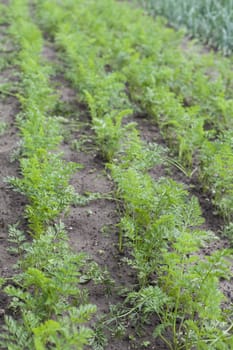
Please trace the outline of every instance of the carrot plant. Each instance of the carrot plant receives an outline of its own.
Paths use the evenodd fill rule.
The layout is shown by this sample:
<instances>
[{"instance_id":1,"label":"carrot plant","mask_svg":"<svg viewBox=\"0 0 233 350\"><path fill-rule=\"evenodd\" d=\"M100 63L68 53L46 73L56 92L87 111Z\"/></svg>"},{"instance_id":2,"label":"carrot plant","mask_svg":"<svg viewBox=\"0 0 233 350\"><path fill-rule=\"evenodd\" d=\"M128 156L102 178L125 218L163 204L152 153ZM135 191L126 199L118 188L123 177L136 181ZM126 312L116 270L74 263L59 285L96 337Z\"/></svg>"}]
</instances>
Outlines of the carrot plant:
<instances>
[{"instance_id":1,"label":"carrot plant","mask_svg":"<svg viewBox=\"0 0 233 350\"><path fill-rule=\"evenodd\" d=\"M68 73L76 86L83 91L87 89L88 104L90 104L91 113L95 115L93 104L98 111L100 107L100 100L106 110L106 99L100 94L106 94L102 84L113 79L127 82L127 92L131 100L155 119L170 147L176 149L176 155L191 175L196 164L200 164L200 179L203 183L203 188L208 187L213 194L214 201L222 214L227 210L227 217L231 219L231 205L223 205L226 197L231 197L231 192L225 189L231 188L232 182L229 176L225 176L225 170L218 162L221 188L216 196L215 181L216 177L206 170L208 166L205 150L212 147L215 139L223 143L222 134L233 125L230 116L232 112L232 69L229 61L211 54L200 57L191 46L191 54L181 52L182 35L164 27L161 21L154 22L148 17L139 15L139 11L126 11L129 5L112 3L118 16L113 16L109 11L109 7L102 2L97 4L93 1L87 4L80 1L76 8L72 3L65 3L61 6L60 11L70 13L69 24L62 21L58 29L55 18L50 25L50 30L55 32L58 45L65 47L68 56L76 65L72 64ZM45 1L38 6L44 14L44 26L54 5ZM101 91L95 89L95 80L101 76ZM62 16L57 6L55 12L59 20ZM229 140L224 139L225 148L230 147ZM94 16L98 19L101 13L102 23L93 20ZM115 101L117 95L120 102L120 98L116 92L110 101ZM81 82L84 77L89 82L85 85ZM219 155L224 160L224 151ZM140 19L135 23L134 17ZM210 163L215 162L212 157ZM207 184L203 181L208 178ZM74 28L79 31L78 35ZM108 90L113 88L109 85ZM155 32L154 36L149 34Z\"/></svg>"},{"instance_id":2,"label":"carrot plant","mask_svg":"<svg viewBox=\"0 0 233 350\"><path fill-rule=\"evenodd\" d=\"M27 20L27 2L21 1L13 1L10 10L10 17L13 21L10 30L11 33L17 41L21 49L18 56L18 63L21 69L23 93L20 98L22 105L23 111L18 118L18 125L23 139L22 148L21 171L23 178L9 179L9 182L18 190L26 195L29 199L29 203L26 208L25 215L28 219L31 231L35 235L40 235L43 231L48 223L59 215L69 204L72 200L73 194L73 190L69 184L69 179L71 175L78 167L73 163L68 164L64 162L59 154L54 154L54 152L61 141L61 134L59 122L56 118L48 117L46 114L55 108L57 98L49 84L49 75L50 69L49 65L42 64L41 53L43 45L43 39L40 31L34 24ZM17 30L20 25L21 31Z\"/></svg>"},{"instance_id":3,"label":"carrot plant","mask_svg":"<svg viewBox=\"0 0 233 350\"><path fill-rule=\"evenodd\" d=\"M81 349L88 341L92 334L91 330L83 326L96 310L95 306L87 303L87 294L85 290L78 288L82 278L81 270L87 269L87 262L84 253L76 254L71 252L65 230L64 225L60 224L53 228L49 227L46 233L30 243L26 243L26 238L21 231L14 232L14 237L21 237L20 242L15 243L15 248L24 252L17 265L20 269L21 273L14 276L10 284L5 288L5 292L11 297L10 307L14 313L18 314L17 320L10 316L6 317L6 322L1 337L1 343L3 347L18 349L47 349L48 342L54 349L62 348L62 346L67 349L77 349L77 346ZM52 327L56 325L55 329Z\"/></svg>"},{"instance_id":4,"label":"carrot plant","mask_svg":"<svg viewBox=\"0 0 233 350\"><path fill-rule=\"evenodd\" d=\"M221 306L225 298L219 288L219 278L229 278L229 265L225 257L229 257L230 251L217 251L209 257L199 259L199 249L215 238L211 232L205 232L197 227L203 223L200 208L195 197L188 198L187 193L182 186L169 179L160 178L156 183L146 174L142 168L135 166L135 159L131 158L130 151L126 150L123 160L117 159L115 164L110 165L111 173L117 184L118 194L124 201L124 214L120 224L125 243L131 248L131 257L125 260L137 271L140 287L139 291L130 293L126 300L132 304L132 309L126 313L135 318L138 311L143 314L142 319L148 319L154 312L160 317L160 325L154 329L154 337L160 336L170 349L189 349L193 347L207 349L211 346L215 349L222 347L228 349L232 344L231 323ZM152 299L148 299L147 290L153 286L154 290ZM164 301L165 306L160 309L161 305L156 304L156 300ZM165 331L172 335L172 339L168 340L165 335ZM137 148L137 158L140 153L140 148ZM127 152L129 152L130 162L127 156ZM160 297L164 292L164 298Z\"/></svg>"},{"instance_id":5,"label":"carrot plant","mask_svg":"<svg viewBox=\"0 0 233 350\"><path fill-rule=\"evenodd\" d=\"M61 160L60 156L53 154L49 155L41 151L39 159L35 155L29 158L24 158L20 161L23 178L8 178L8 182L18 191L25 195L30 200L30 204L26 205L25 214L29 223L29 227L36 236L40 235L48 224L60 214L73 201L74 195L73 189L69 184L69 180L71 175L78 166L72 163L68 164Z\"/></svg>"},{"instance_id":6,"label":"carrot plant","mask_svg":"<svg viewBox=\"0 0 233 350\"><path fill-rule=\"evenodd\" d=\"M50 65L43 61L41 56L43 45L43 39L41 31L31 20L28 0L13 0L6 9L11 26L9 30L18 49L17 64L21 74L21 87L19 97L22 111L17 118L17 124L22 136L20 159L21 177L8 179L9 183L28 198L25 214L29 224L29 231L33 238L32 242L28 242L25 235L15 227L11 228L9 233L11 242L13 246L11 250L14 254L19 254L20 258L17 264L17 274L7 281L4 290L10 299L10 307L13 316L6 316L0 343L3 348L14 349L34 349L38 350L50 348L57 349L81 349L90 342L92 330L84 325L96 311L96 306L89 304L87 298L87 293L80 285L82 279L95 276L100 279L101 273L95 264L89 264L83 253L76 254L71 251L63 224L50 226L69 205L75 198L74 190L69 184L70 175L78 168L77 164L65 162L58 150L61 139L61 130L58 118L50 116L55 108L58 98L50 84L51 72Z\"/></svg>"},{"instance_id":7,"label":"carrot plant","mask_svg":"<svg viewBox=\"0 0 233 350\"><path fill-rule=\"evenodd\" d=\"M52 23L43 21L43 25L50 27L51 32L56 31L56 41L57 45L65 54L65 59L69 68L66 74L72 81L75 87L79 88L82 92L81 99L86 102L89 108L93 123L93 127L97 136L97 140L104 158L110 160L115 152L119 149L121 140L127 132L127 128L122 125L122 119L133 112L129 108L131 105L125 92L124 75L117 73L107 74L104 64L104 57L100 56L92 44L92 40L88 40L87 36L80 31L78 34L74 32L71 23L63 20L64 13L63 9L57 7L55 11L55 17ZM49 15L49 11L53 10L52 3L45 3L42 4L46 19ZM95 56L99 56L97 60Z\"/></svg>"},{"instance_id":8,"label":"carrot plant","mask_svg":"<svg viewBox=\"0 0 233 350\"><path fill-rule=\"evenodd\" d=\"M88 48L91 43L86 42L86 37L81 35L73 41L73 33L68 33L64 31L62 26L57 37L57 42L67 53L72 62L77 64L72 66L67 76L71 78L75 86L83 90L84 94L83 99L87 104L89 108L93 123L93 128L97 136L97 141L100 147L103 157L110 161L115 152L119 149L121 140L124 135L127 131L127 128L122 126L122 119L133 112L129 109L130 104L124 90L125 89L121 74L106 74L101 58L98 66L93 63L95 58L91 59L92 54ZM75 42L79 39L78 46L70 45L70 41ZM86 58L89 63L87 67L83 63ZM88 49L80 50L86 44ZM67 42L67 36L69 39Z\"/></svg>"},{"instance_id":9,"label":"carrot plant","mask_svg":"<svg viewBox=\"0 0 233 350\"><path fill-rule=\"evenodd\" d=\"M3 122L0 122L0 135L4 134L7 128L7 123Z\"/></svg>"},{"instance_id":10,"label":"carrot plant","mask_svg":"<svg viewBox=\"0 0 233 350\"><path fill-rule=\"evenodd\" d=\"M175 48L180 41L175 32L170 29L164 28L162 22L154 22L137 10L129 11L129 5L110 1L106 2L64 1L60 5L55 1L37 1L40 24L52 35L66 63L67 75L89 108L97 139L102 150L117 143L105 157L109 162L108 167L117 186L117 195L124 203L123 216L119 224L121 232L119 245L122 252L125 246L129 246L131 256L126 260L137 271L139 290L130 293L127 301L134 303L131 310L120 316L130 315L137 311L145 319L143 315L157 314L161 322L154 334L161 337L170 349L211 348L215 349L226 348L232 345L231 324L221 307L225 297L219 290L219 278L228 278L229 272L225 257L230 253L226 251L220 251L207 258L202 257L201 250L208 240L213 240L215 236L199 228L203 221L197 199L189 196L183 186L170 179L161 177L155 182L146 172L154 165L163 162L160 151L156 153L156 147L151 151L140 140L135 126L115 121L116 112L124 115L126 106L133 105L132 101L154 116L172 147L175 145L180 158L188 168L192 167L194 159L207 144L212 144L213 132L205 129L208 118L202 95L209 96L217 85L224 95L228 83L219 81L212 85L210 77L195 73L192 83L187 81L198 66L197 57L183 69L186 59ZM210 85L191 100L192 93L203 85L203 81ZM208 107L217 116L214 97ZM172 334L171 342L165 338L165 330ZM203 72L207 70L204 61L198 65ZM105 121L108 116L113 116L110 123Z\"/></svg>"}]
</instances>

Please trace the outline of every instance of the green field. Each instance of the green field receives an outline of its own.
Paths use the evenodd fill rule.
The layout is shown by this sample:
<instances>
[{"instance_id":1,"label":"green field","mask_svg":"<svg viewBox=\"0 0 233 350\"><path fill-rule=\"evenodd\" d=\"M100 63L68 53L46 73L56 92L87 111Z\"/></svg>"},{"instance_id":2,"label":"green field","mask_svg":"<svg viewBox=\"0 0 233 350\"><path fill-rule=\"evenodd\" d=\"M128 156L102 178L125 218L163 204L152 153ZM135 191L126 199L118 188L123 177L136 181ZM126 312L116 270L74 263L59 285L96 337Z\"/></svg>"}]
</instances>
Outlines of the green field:
<instances>
[{"instance_id":1,"label":"green field","mask_svg":"<svg viewBox=\"0 0 233 350\"><path fill-rule=\"evenodd\" d=\"M176 31L167 26L164 19L146 15L141 7L132 2L81 0L13 0L0 4L0 49L2 53L0 61L0 109L2 116L0 127L1 156L2 228L1 268L0 349L18 350L73 349L113 350L120 349L229 350L233 348L232 316L233 168L233 134L232 129L233 99L233 75L231 59L206 50L201 45L189 40L182 31ZM3 269L5 260L9 261L7 272Z\"/></svg>"}]
</instances>

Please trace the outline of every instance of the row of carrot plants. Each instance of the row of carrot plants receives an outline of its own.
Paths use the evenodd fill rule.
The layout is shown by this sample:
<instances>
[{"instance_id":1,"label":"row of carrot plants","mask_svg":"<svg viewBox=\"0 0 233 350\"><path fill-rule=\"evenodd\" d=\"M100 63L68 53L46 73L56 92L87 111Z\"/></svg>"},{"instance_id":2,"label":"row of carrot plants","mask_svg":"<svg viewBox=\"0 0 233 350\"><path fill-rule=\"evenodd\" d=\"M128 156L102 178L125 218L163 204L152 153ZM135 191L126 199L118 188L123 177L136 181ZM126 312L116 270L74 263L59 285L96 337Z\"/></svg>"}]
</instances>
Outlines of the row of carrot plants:
<instances>
[{"instance_id":1,"label":"row of carrot plants","mask_svg":"<svg viewBox=\"0 0 233 350\"><path fill-rule=\"evenodd\" d=\"M144 18L141 12L132 10L128 5L118 4L112 1L105 2L65 1L61 4L45 0L37 2L37 14L41 25L55 42L65 62L66 74L78 92L79 96L89 107L93 126L103 157L107 160L111 175L117 186L116 195L123 200L124 208L119 226L121 231L119 245L121 251L125 245L130 246L131 256L127 261L137 272L139 286L137 290L129 293L126 300L133 307L125 313L134 317L138 313L143 321L155 314L160 318L160 325L154 329L154 335L161 337L170 349L229 349L232 345L233 339L231 335L232 326L228 318L228 311L221 308L224 297L219 288L219 278L229 278L228 264L225 256L230 253L226 251L217 251L208 257L200 257L199 252L209 239L214 239L213 235L198 228L203 221L197 199L189 196L183 186L168 178L161 178L155 181L148 175L148 169L164 161L164 151L157 147L150 149L140 140L135 124L126 122L127 116L133 112L133 105L128 96L125 84L126 73L130 70L130 64L134 50L130 40L134 38L134 45L147 57L152 50L157 58L161 55L162 37L166 42L174 33L164 29L159 23L154 26L161 47L152 47L151 32L143 24ZM136 61L140 64L141 55L135 53L134 69ZM151 40L144 48L138 36L144 40ZM152 75L148 73L142 77L150 79ZM172 338L166 337L168 333L172 334ZM138 19L132 23L132 18Z\"/></svg>"},{"instance_id":2,"label":"row of carrot plants","mask_svg":"<svg viewBox=\"0 0 233 350\"><path fill-rule=\"evenodd\" d=\"M233 107L232 84L232 71L230 61L214 54L199 55L190 45L190 53L181 51L183 35L165 27L161 19L154 22L152 18L142 15L140 11L135 9L128 4L102 1L97 3L93 1L87 2L79 1L73 9L69 24L63 24L62 33L66 33L71 49L79 39L86 48L83 65L87 61L90 66L95 63L95 56L101 56L101 66L105 65L105 70L109 70L108 83L113 91L116 87L110 84L113 75L117 76L118 88L123 90L126 82L129 97L132 103L141 111L153 117L160 128L169 146L175 150L179 161L188 174L196 173L204 190L209 191L215 205L229 223L232 217L232 195L233 191L232 172L233 157L232 146L232 117ZM95 53L88 57L88 46L95 44ZM54 4L40 3L48 13ZM45 16L43 20L45 28L50 29L51 23ZM64 10L73 4L64 2L62 6ZM70 34L70 28L78 30L75 34ZM62 36L57 38L57 42L63 40ZM89 78L89 84L92 84L91 77ZM114 9L114 15L110 10ZM74 36L78 36L76 42ZM52 25L56 24L54 19Z\"/></svg>"},{"instance_id":3,"label":"row of carrot plants","mask_svg":"<svg viewBox=\"0 0 233 350\"><path fill-rule=\"evenodd\" d=\"M89 264L84 253L73 253L69 246L67 235L63 224L54 222L75 198L74 190L69 184L69 180L72 174L77 168L77 164L65 162L58 150L61 139L61 127L56 117L51 115L59 98L50 86L51 66L42 59L43 41L41 31L31 20L29 4L27 0L13 0L5 8L7 15L7 19L10 24L9 31L17 51L15 63L20 71L20 90L17 95L21 103L21 111L17 117L17 125L21 135L20 158L19 158L21 174L20 178L7 178L8 183L17 191L25 195L28 201L24 212L28 223L28 230L27 234L21 231L15 225L10 228L9 239L12 244L11 251L19 256L19 260L16 266L16 274L8 280L2 282L5 286L4 290L10 299L9 307L12 316L5 316L5 323L0 337L1 348L14 349L34 349L39 350L48 349L82 349L85 344L90 343L92 332L90 328L84 325L96 311L96 306L88 303L87 291L79 286L83 274L88 273Z\"/></svg>"}]
</instances>

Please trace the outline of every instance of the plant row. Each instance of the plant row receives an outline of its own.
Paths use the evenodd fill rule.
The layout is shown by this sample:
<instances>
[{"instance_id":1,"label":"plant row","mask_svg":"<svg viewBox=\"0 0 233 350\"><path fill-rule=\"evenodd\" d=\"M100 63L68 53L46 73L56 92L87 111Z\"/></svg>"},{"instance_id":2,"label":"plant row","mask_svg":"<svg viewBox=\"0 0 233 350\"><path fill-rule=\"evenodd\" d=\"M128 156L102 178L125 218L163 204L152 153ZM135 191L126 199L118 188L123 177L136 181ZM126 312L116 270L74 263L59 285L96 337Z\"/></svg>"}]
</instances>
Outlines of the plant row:
<instances>
[{"instance_id":1,"label":"plant row","mask_svg":"<svg viewBox=\"0 0 233 350\"><path fill-rule=\"evenodd\" d=\"M147 10L151 15L156 16L161 15L167 17L170 24L177 28L185 26L193 37L197 37L210 46L218 49L225 55L231 54L233 49L232 42L233 27L232 26L232 16L233 2L230 0L226 1L208 0L200 0L196 1L192 0L185 1L179 0L174 3L172 0L138 0L137 2Z\"/></svg>"},{"instance_id":2,"label":"plant row","mask_svg":"<svg viewBox=\"0 0 233 350\"><path fill-rule=\"evenodd\" d=\"M154 335L161 337L170 349L190 349L194 347L200 349L228 349L232 344L228 317L221 307L224 297L219 288L219 278L228 276L227 261L223 258L229 252L219 250L208 257L200 257L200 249L209 240L214 238L211 234L198 228L203 221L197 199L189 196L183 186L170 179L162 177L155 181L148 175L148 170L163 161L163 151L158 147L148 148L140 139L134 124L125 121L133 105L128 97L125 76L130 67L133 50L130 40L134 38L134 45L143 51L141 44L136 34L142 35L142 39L150 38L149 33L142 28L143 16L140 11L132 11L132 16L137 18L136 22L125 22L127 16L131 17L128 5L120 5L112 1L107 4L102 2L68 1L59 4L55 1L39 1L37 11L41 25L52 36L61 52L65 63L67 76L89 108L96 136L103 155L108 162L108 167L117 186L117 196L123 200L124 208L119 226L121 230L119 244L121 251L125 245L130 246L131 256L127 261L137 272L139 288L128 294L127 301L134 306L125 314L133 316L139 312L142 321L156 313L160 320L159 326L155 328ZM156 52L156 48L148 45L145 49L149 57L150 50ZM166 30L160 35L169 38L171 32ZM139 63L140 54L135 54L135 60ZM172 333L172 339L166 338L167 333ZM128 44L128 51L123 51ZM137 67L132 61L133 68ZM151 76L145 75L149 80Z\"/></svg>"},{"instance_id":3,"label":"plant row","mask_svg":"<svg viewBox=\"0 0 233 350\"><path fill-rule=\"evenodd\" d=\"M79 37L82 42L83 54L83 62L79 64L79 76L76 75L78 87L82 90L80 83L83 74L82 64L94 65L96 55L101 58L100 66L110 73L101 84L108 84L107 90L111 89L111 92L127 89L129 100L143 112L153 117L160 128L170 148L175 149L178 160L189 174L197 173L202 187L210 193L216 206L228 222L232 218L232 193L233 189L232 174L233 155L232 148L232 117L233 108L232 85L232 71L230 61L226 59L211 55L199 56L191 47L191 52L183 54L180 49L182 34L178 34L172 30L165 27L160 20L154 22L150 17L142 16L140 11L130 8L128 4L119 4L113 1L108 5L103 1L97 4L93 1L86 3L80 1L74 9L71 15L69 24L64 23L60 36L56 39L58 44L66 35L69 42L70 50L78 43ZM45 15L42 22L48 31L56 24L54 19L52 23ZM45 3L44 13L49 12L53 4ZM89 56L88 48L95 43L95 52ZM112 84L112 76L116 76L117 86ZM63 6L64 10L72 5L64 2ZM91 86L93 77L86 76ZM105 86L98 90L105 95ZM110 14L110 9L114 8L116 15ZM96 91L90 98L95 99ZM126 100L124 106L129 106ZM97 22L97 17L102 19Z\"/></svg>"},{"instance_id":4,"label":"plant row","mask_svg":"<svg viewBox=\"0 0 233 350\"><path fill-rule=\"evenodd\" d=\"M30 236L32 240L15 226L10 227L9 239L12 244L11 252L20 257L16 267L16 274L5 283L4 291L10 298L10 308L12 316L6 316L1 339L1 347L9 349L34 349L39 350L48 349L82 349L85 344L89 343L92 335L92 330L84 325L96 311L96 306L88 303L87 291L79 285L84 273L88 274L89 263L84 253L76 254L71 251L63 223L54 224L54 220L58 218L60 213L64 211L75 197L74 189L69 185L70 176L77 168L77 164L65 162L58 150L61 139L61 129L57 118L51 115L59 97L54 92L49 83L51 71L51 66L42 60L43 39L40 30L31 20L29 5L27 0L12 0L6 10L9 23L9 33L12 37L18 50L16 62L20 71L20 88L19 97L21 104L21 111L17 117L17 125L21 134L20 157L20 164L21 176L17 178L7 178L8 182L17 191L25 195L28 201L25 211Z\"/></svg>"}]
</instances>

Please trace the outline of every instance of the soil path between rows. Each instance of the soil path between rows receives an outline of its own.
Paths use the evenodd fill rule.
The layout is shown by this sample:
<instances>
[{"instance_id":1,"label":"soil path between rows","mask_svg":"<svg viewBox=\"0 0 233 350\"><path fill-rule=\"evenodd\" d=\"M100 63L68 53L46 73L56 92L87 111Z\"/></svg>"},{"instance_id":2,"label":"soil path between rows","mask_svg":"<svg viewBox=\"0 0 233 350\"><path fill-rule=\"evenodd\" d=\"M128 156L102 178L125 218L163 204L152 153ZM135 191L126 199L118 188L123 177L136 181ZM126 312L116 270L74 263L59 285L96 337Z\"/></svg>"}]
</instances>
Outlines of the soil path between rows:
<instances>
[{"instance_id":1,"label":"soil path between rows","mask_svg":"<svg viewBox=\"0 0 233 350\"><path fill-rule=\"evenodd\" d=\"M117 291L124 287L130 288L136 282L134 272L122 262L122 256L118 250L118 234L116 224L120 221L117 203L113 200L99 199L84 207L72 207L69 216L65 220L68 229L72 247L78 251L83 250L102 267L107 268L115 283L111 295L106 295L104 287L89 286L91 299L99 308L100 313L109 313L109 304L123 303L123 298L117 295ZM94 136L90 126L91 122L89 114L85 107L79 102L78 95L62 75L55 78L61 100L71 111L71 124L75 124L75 120L84 127L78 127L71 132L69 139L73 141L85 139L80 151L72 151L72 143L64 142L62 148L66 160L81 163L84 167L72 178L72 184L77 192L81 194L88 192L98 192L107 196L114 191L114 185L106 175L105 166L98 154L98 151L94 143ZM213 231L217 236L223 225L223 221L220 216L214 215L214 209L207 194L203 193L196 179L189 179L175 167L170 167L169 174L175 181L183 183L191 195L197 196L205 219L203 229ZM135 115L132 121L136 122L142 138L146 142L159 144L166 147L165 142L160 133L158 128L150 118ZM132 345L129 341L129 332L135 333L130 328L123 339L115 341L113 337L105 350L126 349L142 349L143 336ZM201 256L209 255L216 250L229 247L229 242L219 236L219 240L213 241L201 251ZM56 50L51 42L44 49L44 58L56 63L58 59ZM162 176L169 176L167 167L160 166L152 169L149 173L155 181ZM233 290L232 281L221 281L221 287L230 303L233 299ZM150 338L152 349L166 349L165 345ZM153 332L153 327L148 327L145 333Z\"/></svg>"},{"instance_id":2,"label":"soil path between rows","mask_svg":"<svg viewBox=\"0 0 233 350\"><path fill-rule=\"evenodd\" d=\"M0 122L5 123L6 127L5 131L0 136L0 277L7 278L11 278L14 274L14 265L17 261L18 258L13 254L8 251L10 245L8 241L8 237L9 225L14 225L18 223L20 228L24 228L24 222L23 215L26 199L23 195L13 191L5 181L6 177L19 177L19 166L18 161L13 159L13 153L18 149L19 138L18 131L15 125L15 118L20 110L20 105L16 98L4 93L4 95L0 88ZM16 80L15 76L16 70L14 67L6 67L0 73L0 85L4 86L4 84L15 84ZM0 295L0 327L3 323L3 318L6 312L7 302L7 297L1 290ZM12 47L8 47L9 43L6 39L5 41L7 28L4 24L0 26L1 41L2 47L5 51L12 50Z\"/></svg>"},{"instance_id":3,"label":"soil path between rows","mask_svg":"<svg viewBox=\"0 0 233 350\"><path fill-rule=\"evenodd\" d=\"M98 315L109 314L110 305L123 304L124 298L118 293L124 288L132 288L136 283L135 272L122 261L123 255L118 252L118 233L117 224L120 220L119 211L120 204L114 199L101 199L93 200L85 206L72 206L68 214L63 220L69 233L70 243L73 250L78 252L82 251L86 253L104 269L106 268L114 282L108 294L106 290L106 286L87 283L90 295L90 301L98 306ZM73 177L71 183L77 193L82 194L94 192L101 193L103 197L112 198L114 191L114 185L106 172L104 163L99 156L94 140L94 135L90 125L91 121L87 110L79 101L78 95L61 74L57 74L52 80L61 97L61 104L69 119L66 129L64 141L61 146L65 161L71 161L84 165ZM5 96L0 93L0 121L4 121L7 125L7 129L0 137L0 160L1 164L0 171L0 209L1 213L0 220L0 269L1 277L11 277L13 273L13 266L18 258L7 252L9 245L7 240L8 234L8 226L20 222L22 227L24 227L23 215L26 199L21 195L13 191L4 181L5 176L19 176L19 163L11 160L12 152L16 149L19 141L18 133L15 123L15 117L20 110L19 102L12 96ZM151 341L150 350L167 350L166 346L159 340L154 340L151 336L155 325L149 325L144 328L145 336L141 334L129 325L126 335L118 339L109 333L109 342L105 350L143 350L142 341ZM213 214L213 209L207 196L201 192L200 187L174 168L172 172L172 178L179 182L185 183L190 193L196 195L199 199L206 222L203 228L213 230L216 234L222 227L222 220ZM142 138L147 142L155 142L161 145L165 144L156 125L149 119L134 116L133 120L137 122ZM47 44L44 49L43 56L53 64L58 62L57 54L52 44ZM208 255L214 250L229 246L227 241L221 238L203 250L203 255ZM231 281L222 281L222 287L229 300L233 301L233 287ZM7 69L0 73L0 83L12 81L14 69ZM167 176L167 169L163 167L155 167L150 173L155 180L162 176ZM0 295L0 322L2 322L5 311L6 299L5 295ZM81 145L75 150L75 140ZM4 27L0 27L0 31L4 33Z\"/></svg>"},{"instance_id":4,"label":"soil path between rows","mask_svg":"<svg viewBox=\"0 0 233 350\"><path fill-rule=\"evenodd\" d=\"M156 167L150 171L150 174L155 181L162 176L168 176L177 182L182 184L188 191L190 195L197 197L202 211L202 215L205 221L201 228L206 231L210 231L214 233L217 239L210 242L200 251L200 257L210 256L215 251L223 249L232 249L228 239L223 237L222 233L224 225L224 221L222 217L216 213L216 210L213 205L210 197L208 193L204 193L201 187L197 176L188 177L176 167L171 165L169 167L163 166ZM152 143L154 142L163 146L166 147L166 143L161 134L158 127L153 120L153 119L148 116L133 118L137 124L142 138L145 142ZM232 305L233 301L233 278L229 280L222 279L220 282L221 289L227 299L226 305ZM231 262L231 271L233 276L233 260Z\"/></svg>"},{"instance_id":5,"label":"soil path between rows","mask_svg":"<svg viewBox=\"0 0 233 350\"><path fill-rule=\"evenodd\" d=\"M73 250L77 252L83 251L103 269L108 271L110 278L114 281L109 291L105 285L96 285L91 282L86 285L88 289L91 302L97 305L98 311L97 318L106 315L110 312L111 307L118 304L122 305L124 298L121 294L122 288L132 289L137 282L136 277L136 273L121 259L125 256L119 252L118 245L118 233L117 224L120 220L119 207L121 205L114 197L114 185L110 179L105 168L105 164L99 155L98 149L95 143L95 136L91 126L91 120L88 111L84 105L80 103L78 93L72 88L70 83L64 77L64 75L59 73L53 78L53 82L59 95L62 108L66 112L69 123L67 123L67 133L60 148L64 155L64 160L75 162L84 166L72 177L71 184L74 188L76 193L83 195L86 193L100 193L103 198L95 200L84 206L72 206L67 217L62 218L69 234L70 243ZM127 329L126 334L118 338L110 333L116 331L114 322L111 330L107 331L108 341L108 345L103 349L108 350L119 350L144 349L142 342L151 340L151 350L158 349L167 350L167 347L159 340L153 340L151 335L155 325L149 325L144 329L144 333L139 336L133 326L127 323ZM43 53L44 58L52 64L61 66L62 62L59 61L57 52L52 43L48 43L44 48ZM74 150L75 143L81 144L78 149ZM106 318L113 317L109 315Z\"/></svg>"}]
</instances>

